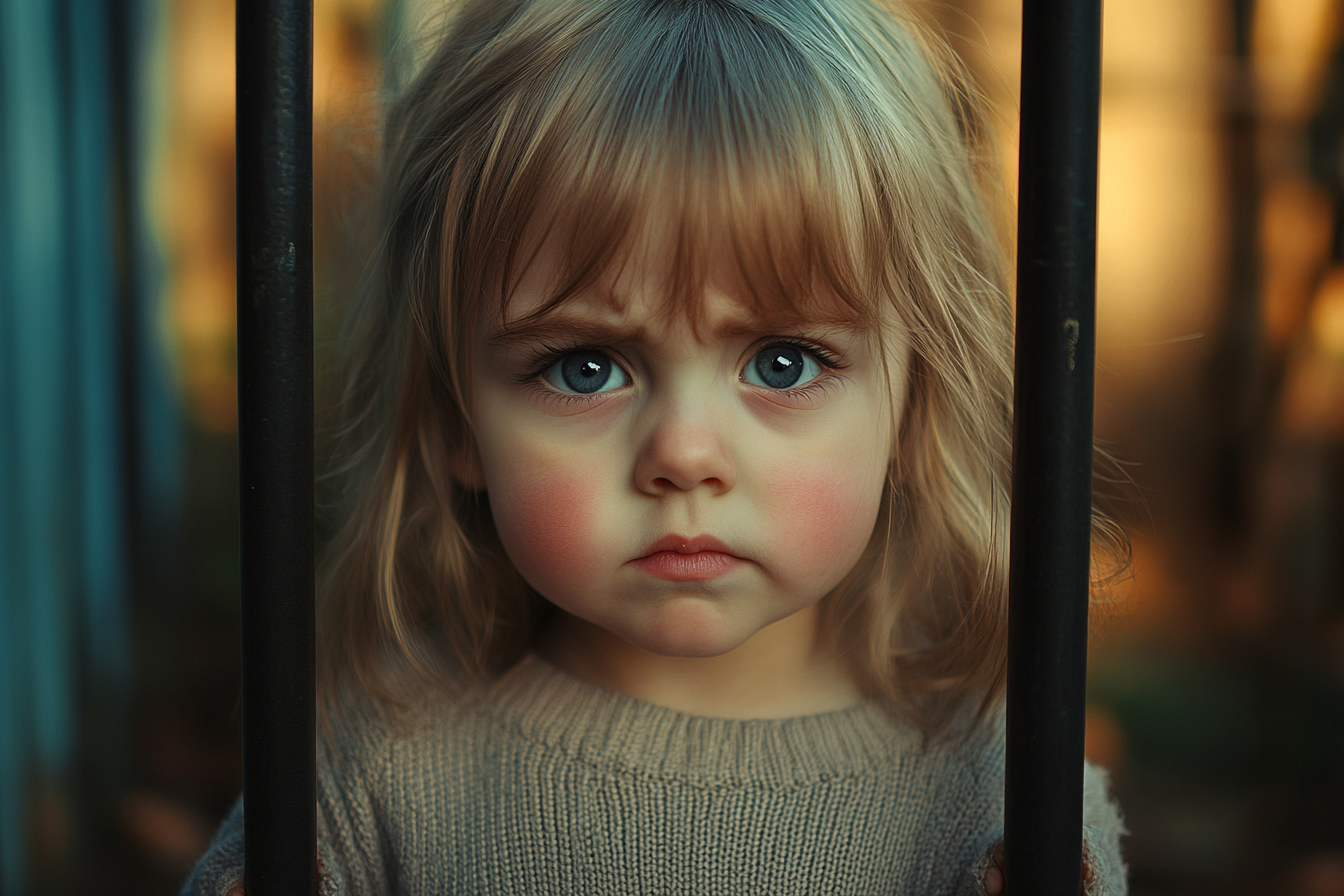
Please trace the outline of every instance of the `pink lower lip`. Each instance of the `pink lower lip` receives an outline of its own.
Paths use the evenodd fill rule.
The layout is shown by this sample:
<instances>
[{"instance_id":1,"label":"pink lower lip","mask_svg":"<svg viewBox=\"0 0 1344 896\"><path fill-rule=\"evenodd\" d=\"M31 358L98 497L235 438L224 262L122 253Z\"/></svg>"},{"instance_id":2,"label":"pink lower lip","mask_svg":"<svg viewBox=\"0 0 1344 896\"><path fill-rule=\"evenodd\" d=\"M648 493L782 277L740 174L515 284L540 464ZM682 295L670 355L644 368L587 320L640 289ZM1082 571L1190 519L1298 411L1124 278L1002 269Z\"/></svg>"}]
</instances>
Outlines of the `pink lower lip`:
<instances>
[{"instance_id":1,"label":"pink lower lip","mask_svg":"<svg viewBox=\"0 0 1344 896\"><path fill-rule=\"evenodd\" d=\"M707 581L729 573L738 567L743 561L732 555L715 551L700 551L692 553L683 553L675 551L659 551L632 561L632 565L653 576L672 581Z\"/></svg>"}]
</instances>

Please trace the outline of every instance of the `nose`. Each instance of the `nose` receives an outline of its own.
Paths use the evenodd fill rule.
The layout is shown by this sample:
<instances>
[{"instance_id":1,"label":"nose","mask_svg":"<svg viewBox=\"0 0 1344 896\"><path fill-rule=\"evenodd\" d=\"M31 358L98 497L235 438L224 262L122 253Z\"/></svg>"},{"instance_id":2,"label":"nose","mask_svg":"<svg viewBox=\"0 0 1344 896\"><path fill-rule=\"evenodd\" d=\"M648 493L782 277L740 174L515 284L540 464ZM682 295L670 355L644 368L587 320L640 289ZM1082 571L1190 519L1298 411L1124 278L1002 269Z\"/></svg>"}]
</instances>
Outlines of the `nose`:
<instances>
[{"instance_id":1,"label":"nose","mask_svg":"<svg viewBox=\"0 0 1344 896\"><path fill-rule=\"evenodd\" d=\"M652 416L637 457L635 473L637 488L646 494L659 495L705 488L712 494L720 494L732 489L736 481L736 467L725 437L726 422L718 419L712 408L694 405L690 402L668 402L660 408L651 408Z\"/></svg>"}]
</instances>

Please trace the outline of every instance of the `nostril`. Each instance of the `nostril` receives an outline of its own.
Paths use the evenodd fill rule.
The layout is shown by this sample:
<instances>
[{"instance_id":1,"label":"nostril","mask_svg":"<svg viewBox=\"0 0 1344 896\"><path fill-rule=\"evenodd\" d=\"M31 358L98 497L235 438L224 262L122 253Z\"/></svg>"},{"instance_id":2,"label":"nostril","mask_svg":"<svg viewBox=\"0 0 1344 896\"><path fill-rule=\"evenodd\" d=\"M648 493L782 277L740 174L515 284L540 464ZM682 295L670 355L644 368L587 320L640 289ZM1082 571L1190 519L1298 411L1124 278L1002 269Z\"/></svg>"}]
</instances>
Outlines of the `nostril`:
<instances>
[{"instance_id":1,"label":"nostril","mask_svg":"<svg viewBox=\"0 0 1344 896\"><path fill-rule=\"evenodd\" d=\"M665 477L657 477L652 482L653 489L657 491L685 491L694 488L704 487L717 492L725 487L722 479L715 477L700 478L694 481L681 482Z\"/></svg>"}]
</instances>

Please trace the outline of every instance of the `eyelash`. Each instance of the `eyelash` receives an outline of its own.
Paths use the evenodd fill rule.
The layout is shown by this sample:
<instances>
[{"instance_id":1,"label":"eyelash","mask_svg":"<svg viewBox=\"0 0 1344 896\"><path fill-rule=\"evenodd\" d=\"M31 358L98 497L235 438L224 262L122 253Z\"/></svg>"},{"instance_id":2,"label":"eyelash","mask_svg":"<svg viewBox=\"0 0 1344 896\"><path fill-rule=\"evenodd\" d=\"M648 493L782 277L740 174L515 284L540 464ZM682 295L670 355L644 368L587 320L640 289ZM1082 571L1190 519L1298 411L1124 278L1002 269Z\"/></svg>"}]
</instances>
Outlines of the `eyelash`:
<instances>
[{"instance_id":1,"label":"eyelash","mask_svg":"<svg viewBox=\"0 0 1344 896\"><path fill-rule=\"evenodd\" d=\"M815 343L799 339L773 339L762 344L752 354L753 358L762 351L772 347L790 347L811 355L823 369L820 374L803 385L781 390L766 390L768 394L801 401L810 401L823 395L838 383L833 371L842 370L847 366L829 350Z\"/></svg>"},{"instance_id":2,"label":"eyelash","mask_svg":"<svg viewBox=\"0 0 1344 896\"><path fill-rule=\"evenodd\" d=\"M544 385L540 380L543 374L567 355L587 351L597 352L611 356L611 350L600 345L581 343L565 347L546 344L528 352L528 363L524 372L513 376L517 383L534 388L548 399L568 403L587 403L601 399L611 393L594 393L590 395L562 392ZM824 369L822 373L804 385L782 390L770 390L770 394L809 400L827 392L834 384L833 371L843 370L848 366L825 347L807 340L786 338L767 341L760 346L752 356L770 347L779 346L791 347L812 355Z\"/></svg>"},{"instance_id":3,"label":"eyelash","mask_svg":"<svg viewBox=\"0 0 1344 896\"><path fill-rule=\"evenodd\" d=\"M776 339L762 344L756 353L774 346L784 346L798 349L813 356L821 365L829 370L841 370L847 366L837 357L823 346L807 341L796 339Z\"/></svg>"},{"instance_id":4,"label":"eyelash","mask_svg":"<svg viewBox=\"0 0 1344 896\"><path fill-rule=\"evenodd\" d=\"M527 365L524 372L513 376L520 385L539 379L543 374L567 355L588 351L601 353L610 357L611 350L599 345L583 343L565 347L542 344L539 348L528 351Z\"/></svg>"}]
</instances>

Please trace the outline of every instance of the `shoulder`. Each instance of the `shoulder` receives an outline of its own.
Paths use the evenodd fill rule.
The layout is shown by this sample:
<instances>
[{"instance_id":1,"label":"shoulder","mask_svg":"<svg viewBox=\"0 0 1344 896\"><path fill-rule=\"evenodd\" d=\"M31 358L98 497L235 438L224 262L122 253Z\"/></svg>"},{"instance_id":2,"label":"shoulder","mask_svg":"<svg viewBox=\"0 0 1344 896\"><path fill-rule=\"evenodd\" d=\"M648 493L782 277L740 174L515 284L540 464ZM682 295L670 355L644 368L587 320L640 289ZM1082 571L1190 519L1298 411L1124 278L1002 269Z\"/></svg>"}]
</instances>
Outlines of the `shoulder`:
<instances>
[{"instance_id":1,"label":"shoulder","mask_svg":"<svg viewBox=\"0 0 1344 896\"><path fill-rule=\"evenodd\" d=\"M182 886L179 896L222 896L243 883L243 857L244 839L242 811L242 801L241 796L222 822L205 854L200 857Z\"/></svg>"},{"instance_id":2,"label":"shoulder","mask_svg":"<svg viewBox=\"0 0 1344 896\"><path fill-rule=\"evenodd\" d=\"M538 660L527 654L516 665L497 675L479 681L463 675L444 675L431 679L408 679L395 687L366 687L352 681L328 699L318 739L319 776L329 781L331 794L359 786L374 795L375 802L398 802L395 793L408 800L446 779L482 773L481 762L498 751L503 743L525 739L533 716L555 715L556 705L546 700Z\"/></svg>"},{"instance_id":3,"label":"shoulder","mask_svg":"<svg viewBox=\"0 0 1344 896\"><path fill-rule=\"evenodd\" d=\"M443 757L466 752L449 739L429 736L434 732L459 731L463 726L453 721L462 714L465 688L424 686L390 693L373 693L359 686L348 687L332 696L325 705L326 713L318 734L317 789L319 837L324 849L324 866L333 878L342 881L347 893L386 893L395 874L394 866L408 839L432 830L436 798L455 780Z\"/></svg>"},{"instance_id":4,"label":"shoulder","mask_svg":"<svg viewBox=\"0 0 1344 896\"><path fill-rule=\"evenodd\" d=\"M981 714L968 710L940 735L925 735L924 749L929 761L944 771L948 786L960 788L967 794L1001 794L1004 777L1004 763L1006 736L1006 721L1003 707L1000 701Z\"/></svg>"},{"instance_id":5,"label":"shoulder","mask_svg":"<svg viewBox=\"0 0 1344 896\"><path fill-rule=\"evenodd\" d=\"M319 761L335 771L366 774L378 772L400 748L429 734L460 728L468 719L490 685L456 677L445 677L434 681L420 681L395 687L366 687L356 682L346 683L325 702L323 719L318 731Z\"/></svg>"}]
</instances>

